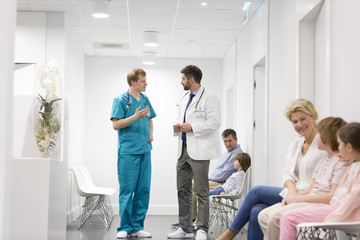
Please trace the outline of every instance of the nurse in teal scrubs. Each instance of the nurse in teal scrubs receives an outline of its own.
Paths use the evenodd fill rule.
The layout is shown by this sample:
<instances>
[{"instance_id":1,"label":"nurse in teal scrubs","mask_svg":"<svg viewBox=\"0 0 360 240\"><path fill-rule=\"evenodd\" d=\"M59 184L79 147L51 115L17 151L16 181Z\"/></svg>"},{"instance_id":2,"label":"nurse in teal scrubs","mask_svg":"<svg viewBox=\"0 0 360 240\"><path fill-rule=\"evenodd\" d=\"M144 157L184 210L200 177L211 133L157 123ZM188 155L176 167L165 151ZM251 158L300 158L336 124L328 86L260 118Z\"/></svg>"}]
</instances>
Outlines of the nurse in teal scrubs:
<instances>
[{"instance_id":1,"label":"nurse in teal scrubs","mask_svg":"<svg viewBox=\"0 0 360 240\"><path fill-rule=\"evenodd\" d=\"M153 119L156 115L148 98L141 92L145 92L147 84L146 79L146 72L138 67L129 71L127 78L128 83L130 87L128 91L116 97L113 102L111 117L114 129L118 131L118 179L120 187L119 194L119 212L121 220L120 225L118 229L117 238L127 238L129 235L135 237L151 237L151 233L144 231L144 222L149 203L151 176L151 155L153 135Z\"/></svg>"}]
</instances>

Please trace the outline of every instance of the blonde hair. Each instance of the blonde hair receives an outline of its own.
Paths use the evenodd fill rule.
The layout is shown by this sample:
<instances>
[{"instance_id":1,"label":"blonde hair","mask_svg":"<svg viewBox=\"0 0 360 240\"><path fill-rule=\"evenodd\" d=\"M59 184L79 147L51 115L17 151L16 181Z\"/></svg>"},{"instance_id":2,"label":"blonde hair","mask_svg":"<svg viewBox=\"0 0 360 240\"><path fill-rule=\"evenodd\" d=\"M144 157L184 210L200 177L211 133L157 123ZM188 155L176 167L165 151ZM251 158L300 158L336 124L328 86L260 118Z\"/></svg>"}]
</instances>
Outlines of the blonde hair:
<instances>
[{"instance_id":1,"label":"blonde hair","mask_svg":"<svg viewBox=\"0 0 360 240\"><path fill-rule=\"evenodd\" d=\"M287 108L286 107L285 114L286 116L289 121L291 121L291 115L296 112L300 111L310 116L316 117L315 118L315 122L318 118L318 114L317 111L314 106L312 102L306 99L298 98L300 99L293 100Z\"/></svg>"}]
</instances>

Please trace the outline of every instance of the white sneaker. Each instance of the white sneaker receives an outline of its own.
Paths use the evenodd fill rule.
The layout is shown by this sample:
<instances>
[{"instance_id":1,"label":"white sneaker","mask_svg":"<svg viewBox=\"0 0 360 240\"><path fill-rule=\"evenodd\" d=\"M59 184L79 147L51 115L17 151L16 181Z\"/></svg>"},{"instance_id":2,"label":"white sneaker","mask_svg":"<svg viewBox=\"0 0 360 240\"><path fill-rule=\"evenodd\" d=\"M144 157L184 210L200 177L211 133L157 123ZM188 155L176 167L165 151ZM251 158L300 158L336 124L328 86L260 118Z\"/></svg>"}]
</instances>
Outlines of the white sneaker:
<instances>
[{"instance_id":1,"label":"white sneaker","mask_svg":"<svg viewBox=\"0 0 360 240\"><path fill-rule=\"evenodd\" d=\"M207 240L207 233L203 230L199 230L196 232L196 236L195 240Z\"/></svg>"},{"instance_id":2,"label":"white sneaker","mask_svg":"<svg viewBox=\"0 0 360 240\"><path fill-rule=\"evenodd\" d=\"M119 231L117 234L117 238L121 239L125 239L129 236L128 235L126 231Z\"/></svg>"},{"instance_id":3,"label":"white sneaker","mask_svg":"<svg viewBox=\"0 0 360 240\"><path fill-rule=\"evenodd\" d=\"M167 236L168 238L173 239L178 239L189 238L193 238L194 234L192 233L187 233L183 231L181 227L179 227L176 231L172 233L168 233Z\"/></svg>"},{"instance_id":4,"label":"white sneaker","mask_svg":"<svg viewBox=\"0 0 360 240\"><path fill-rule=\"evenodd\" d=\"M147 232L144 230L140 230L140 231L133 233L130 234L131 237L146 238L151 238L152 236L152 234L148 232Z\"/></svg>"}]
</instances>

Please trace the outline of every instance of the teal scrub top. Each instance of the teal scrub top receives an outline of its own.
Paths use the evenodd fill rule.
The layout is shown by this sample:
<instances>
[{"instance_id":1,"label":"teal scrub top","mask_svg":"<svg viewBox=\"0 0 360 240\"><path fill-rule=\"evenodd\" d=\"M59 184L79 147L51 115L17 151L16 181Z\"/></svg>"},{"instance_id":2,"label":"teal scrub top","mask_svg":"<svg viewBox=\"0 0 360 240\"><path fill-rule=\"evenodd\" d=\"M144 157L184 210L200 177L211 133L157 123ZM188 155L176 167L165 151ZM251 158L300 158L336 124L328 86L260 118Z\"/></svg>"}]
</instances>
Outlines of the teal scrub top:
<instances>
[{"instance_id":1,"label":"teal scrub top","mask_svg":"<svg viewBox=\"0 0 360 240\"><path fill-rule=\"evenodd\" d=\"M118 135L118 146L120 154L142 154L147 152L152 149L152 144L147 142L150 136L150 132L149 119L156 117L155 112L147 96L142 93L141 92L140 101L139 101L138 100L126 92L116 97L113 102L111 116L111 121L114 118L121 119L125 119L133 115L138 107L141 106L140 111L146 107L150 109L149 115L141 119L135 121L126 127L121 129L117 129ZM128 103L130 104L130 108L127 108Z\"/></svg>"}]
</instances>

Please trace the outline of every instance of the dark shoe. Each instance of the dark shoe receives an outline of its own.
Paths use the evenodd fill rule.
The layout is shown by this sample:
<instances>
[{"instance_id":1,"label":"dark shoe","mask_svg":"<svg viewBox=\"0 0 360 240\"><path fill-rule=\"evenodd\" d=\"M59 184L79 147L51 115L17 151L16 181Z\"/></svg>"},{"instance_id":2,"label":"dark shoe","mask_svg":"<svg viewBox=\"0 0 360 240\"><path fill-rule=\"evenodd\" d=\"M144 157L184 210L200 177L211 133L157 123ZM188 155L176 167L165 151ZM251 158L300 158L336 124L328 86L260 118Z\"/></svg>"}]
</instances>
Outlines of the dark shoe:
<instances>
[{"instance_id":1,"label":"dark shoe","mask_svg":"<svg viewBox=\"0 0 360 240\"><path fill-rule=\"evenodd\" d=\"M173 223L175 224L171 224L171 227L178 229L180 227L180 223Z\"/></svg>"}]
</instances>

